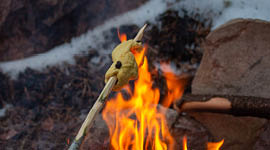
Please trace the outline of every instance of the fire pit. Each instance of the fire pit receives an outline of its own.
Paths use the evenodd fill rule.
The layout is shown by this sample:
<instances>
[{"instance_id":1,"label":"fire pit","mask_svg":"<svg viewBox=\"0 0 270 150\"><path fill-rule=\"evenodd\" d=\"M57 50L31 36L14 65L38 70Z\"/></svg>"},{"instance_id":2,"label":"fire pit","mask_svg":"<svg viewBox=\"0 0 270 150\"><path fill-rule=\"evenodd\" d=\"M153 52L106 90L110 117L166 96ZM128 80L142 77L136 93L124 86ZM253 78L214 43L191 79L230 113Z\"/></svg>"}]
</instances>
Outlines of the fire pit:
<instances>
[{"instance_id":1,"label":"fire pit","mask_svg":"<svg viewBox=\"0 0 270 150\"><path fill-rule=\"evenodd\" d=\"M141 27L146 21L149 25L142 40L145 44L144 55L137 53L136 57L144 58L139 68L139 78L123 88L123 90L111 94L101 114L98 114L80 149L109 150L215 150L219 149L229 150L248 149L265 150L270 149L269 102L269 48L270 39L269 22L260 20L236 20L223 24L231 11L236 9L242 12L234 15L246 15L247 11L256 16L261 12L268 12L266 3L263 8L260 2L248 9L245 4L254 4L250 1L243 3L239 1L219 1L203 2L204 6L192 0L173 1L143 0L128 3L126 7L117 8L117 4L125 3L119 1L110 9L112 13L108 15L103 15L107 11L102 9L113 3L108 1L100 4L96 2L74 2L53 3L49 2L43 3L36 2L33 6L39 5L45 12L39 12L31 6L32 2L26 5L10 4L3 0L5 18L0 18L0 31L5 36L0 36L4 43L3 55L0 59L7 62L0 62L0 149L68 149L79 130L87 113L94 103L104 85L104 74L111 64L110 52L120 41L133 38ZM51 8L56 8L52 12L59 12L66 5L72 10L64 11L60 16L52 13L43 18L35 17L26 21L23 16L28 12L37 12L37 16L47 12ZM98 21L90 17L84 12L91 12L99 15ZM9 25L12 20L20 21L22 19L22 23ZM9 42L20 37L18 43L13 44ZM76 36L87 31L88 32L71 40L71 36ZM57 30L68 22L62 32ZM19 50L18 55L10 55ZM56 44L63 44L52 49ZM265 17L256 17L250 17L265 19Z\"/></svg>"}]
</instances>

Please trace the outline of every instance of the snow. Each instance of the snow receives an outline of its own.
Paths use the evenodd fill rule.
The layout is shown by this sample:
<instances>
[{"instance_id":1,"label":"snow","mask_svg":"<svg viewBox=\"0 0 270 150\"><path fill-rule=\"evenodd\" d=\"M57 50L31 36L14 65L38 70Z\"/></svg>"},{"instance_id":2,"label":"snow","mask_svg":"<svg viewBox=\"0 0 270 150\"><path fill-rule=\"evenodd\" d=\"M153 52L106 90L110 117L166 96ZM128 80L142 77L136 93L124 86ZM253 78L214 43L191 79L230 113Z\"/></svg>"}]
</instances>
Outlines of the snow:
<instances>
[{"instance_id":1,"label":"snow","mask_svg":"<svg viewBox=\"0 0 270 150\"><path fill-rule=\"evenodd\" d=\"M6 115L6 111L12 107L12 105L8 104L7 104L2 108L0 110L0 118L4 117Z\"/></svg>"},{"instance_id":2,"label":"snow","mask_svg":"<svg viewBox=\"0 0 270 150\"><path fill-rule=\"evenodd\" d=\"M0 69L4 72L8 74L15 79L19 72L23 71L27 68L33 68L31 69L41 70L48 66L60 65L64 62L72 64L74 63L73 55L81 54L86 51L91 47L94 49L98 49L101 56L107 56L112 50L115 43L113 43L106 48L101 47L104 40L103 33L113 27L117 27L128 24L136 24L141 27L146 21L155 22L155 18L169 8L171 8L179 10L183 8L187 10L190 15L193 13L198 13L205 18L211 18L213 25L212 29L216 28L220 25L234 18L255 18L270 21L270 0L150 0L142 6L136 9L106 21L104 24L97 27L78 37L73 38L70 43L66 43L49 50L48 52L31 57L25 59L0 63ZM93 60L97 62L101 61L98 57Z\"/></svg>"},{"instance_id":3,"label":"snow","mask_svg":"<svg viewBox=\"0 0 270 150\"><path fill-rule=\"evenodd\" d=\"M48 52L31 57L20 60L5 62L0 63L0 67L3 72L8 73L11 77L16 78L19 72L21 72L28 68L39 70L43 69L47 66L59 65L63 62L74 63L73 55L82 53L87 50L90 46L95 49L98 49L101 54L105 55L111 52L112 49L108 50L102 48L102 42L105 41L103 36L102 36L105 31L110 29L113 27L118 27L125 24L136 24L140 26L144 24L146 20L154 21L155 16L165 11L167 7L167 3L162 0L152 0L147 3L139 8L128 12L122 15L113 18L107 21L103 25L97 26L97 27L78 37L73 38L71 42L56 47L48 51Z\"/></svg>"},{"instance_id":4,"label":"snow","mask_svg":"<svg viewBox=\"0 0 270 150\"><path fill-rule=\"evenodd\" d=\"M234 18L247 18L260 19L268 21L270 21L270 1L268 0L231 0L231 6L223 10L223 11L220 17L218 17L214 18L213 23L213 29L214 29L226 22Z\"/></svg>"},{"instance_id":5,"label":"snow","mask_svg":"<svg viewBox=\"0 0 270 150\"><path fill-rule=\"evenodd\" d=\"M184 0L177 4L174 8L184 8L189 11L187 12L190 14L194 13L198 13L205 17L206 18L212 18L213 24L212 29L214 29L228 21L232 19L239 18L247 18L260 19L268 21L270 21L270 0Z\"/></svg>"}]
</instances>

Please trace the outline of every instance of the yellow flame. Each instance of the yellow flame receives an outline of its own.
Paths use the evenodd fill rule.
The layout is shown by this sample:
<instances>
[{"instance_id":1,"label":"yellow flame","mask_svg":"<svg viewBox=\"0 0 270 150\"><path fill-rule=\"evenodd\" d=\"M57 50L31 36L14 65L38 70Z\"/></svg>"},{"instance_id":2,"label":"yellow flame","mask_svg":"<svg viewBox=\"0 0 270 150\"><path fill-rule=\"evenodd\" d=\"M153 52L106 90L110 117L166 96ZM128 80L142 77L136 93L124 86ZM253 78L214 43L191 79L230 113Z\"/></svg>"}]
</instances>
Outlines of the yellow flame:
<instances>
[{"instance_id":1,"label":"yellow flame","mask_svg":"<svg viewBox=\"0 0 270 150\"><path fill-rule=\"evenodd\" d=\"M174 143L173 137L170 134L166 121L164 114L163 114L157 110L157 106L159 101L160 95L158 88L152 88L152 82L151 75L148 70L148 64L147 59L144 55L145 48L142 52L134 54L136 58L137 63L144 61L138 71L139 75L138 80L135 81L134 91L132 93L129 87L125 87L127 91L131 96L130 100L125 100L120 92L115 98L107 102L105 109L103 111L103 117L107 124L109 128L111 139L111 145L113 150L146 150L150 149L155 150L162 150L173 149Z\"/></svg>"},{"instance_id":2,"label":"yellow flame","mask_svg":"<svg viewBox=\"0 0 270 150\"><path fill-rule=\"evenodd\" d=\"M224 142L224 139L219 142L208 142L207 145L207 150L220 150L220 149ZM187 145L187 138L185 135L183 138L182 144L183 142L183 150L188 150Z\"/></svg>"},{"instance_id":3,"label":"yellow flame","mask_svg":"<svg viewBox=\"0 0 270 150\"><path fill-rule=\"evenodd\" d=\"M187 137L185 135L183 138L183 150L188 150L187 147Z\"/></svg>"},{"instance_id":4,"label":"yellow flame","mask_svg":"<svg viewBox=\"0 0 270 150\"><path fill-rule=\"evenodd\" d=\"M108 126L110 134L110 138L111 150L174 150L175 141L169 131L164 113L156 109L160 99L160 91L156 88L152 88L153 81L148 70L148 61L144 54L146 50L146 46L141 52L133 52L134 55L139 68L138 72L139 76L134 85L134 90L129 86L125 86L125 90L130 96L129 100L125 100L123 95L119 92L116 97L108 101L102 113L103 118ZM186 82L185 82L172 73L164 73L165 78L167 83L168 91L167 95L163 101L164 107L169 107L174 100L178 99L182 96ZM126 35L118 33L119 38L122 42L126 40ZM185 150L187 150L187 146L185 146ZM182 141L186 143L188 141Z\"/></svg>"},{"instance_id":5,"label":"yellow flame","mask_svg":"<svg viewBox=\"0 0 270 150\"><path fill-rule=\"evenodd\" d=\"M224 141L224 139L223 139L219 142L208 142L207 145L207 149L210 150L219 150L222 145L223 145Z\"/></svg>"}]
</instances>

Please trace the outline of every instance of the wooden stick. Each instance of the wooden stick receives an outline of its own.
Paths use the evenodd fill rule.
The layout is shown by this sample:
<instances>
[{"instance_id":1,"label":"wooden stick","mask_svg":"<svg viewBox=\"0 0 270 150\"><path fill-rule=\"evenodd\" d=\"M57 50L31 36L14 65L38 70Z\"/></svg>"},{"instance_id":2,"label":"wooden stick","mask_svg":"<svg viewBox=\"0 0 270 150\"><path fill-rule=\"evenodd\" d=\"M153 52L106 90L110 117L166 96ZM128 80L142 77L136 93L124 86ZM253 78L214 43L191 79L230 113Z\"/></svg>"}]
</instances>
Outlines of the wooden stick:
<instances>
[{"instance_id":1,"label":"wooden stick","mask_svg":"<svg viewBox=\"0 0 270 150\"><path fill-rule=\"evenodd\" d=\"M136 36L133 40L138 41L140 41L142 39L144 31L147 26L147 24L145 24L139 31Z\"/></svg>"},{"instance_id":2,"label":"wooden stick","mask_svg":"<svg viewBox=\"0 0 270 150\"><path fill-rule=\"evenodd\" d=\"M117 80L117 77L111 77L108 81L95 103L89 112L78 133L76 137L73 141L68 150L79 150L80 147L88 131L91 127L93 123L96 116L103 107L107 97L110 93ZM143 35L143 33L147 25L145 24L139 31L134 39L136 41L138 41L142 39Z\"/></svg>"},{"instance_id":3,"label":"wooden stick","mask_svg":"<svg viewBox=\"0 0 270 150\"><path fill-rule=\"evenodd\" d=\"M96 116L99 112L103 106L105 101L107 97L111 91L117 80L117 78L115 77L111 77L108 81L95 103L89 112L78 133L76 137L73 141L70 147L69 146L69 150L77 150L79 149L81 144L83 141L86 134L88 130L92 125Z\"/></svg>"},{"instance_id":4,"label":"wooden stick","mask_svg":"<svg viewBox=\"0 0 270 150\"><path fill-rule=\"evenodd\" d=\"M225 113L230 114L237 116L252 116L257 117L270 118L270 99L263 98L259 97L243 96L221 95L194 95L190 94L192 95L184 95L181 100L175 102L174 104L174 108L180 112L196 111L211 112Z\"/></svg>"}]
</instances>

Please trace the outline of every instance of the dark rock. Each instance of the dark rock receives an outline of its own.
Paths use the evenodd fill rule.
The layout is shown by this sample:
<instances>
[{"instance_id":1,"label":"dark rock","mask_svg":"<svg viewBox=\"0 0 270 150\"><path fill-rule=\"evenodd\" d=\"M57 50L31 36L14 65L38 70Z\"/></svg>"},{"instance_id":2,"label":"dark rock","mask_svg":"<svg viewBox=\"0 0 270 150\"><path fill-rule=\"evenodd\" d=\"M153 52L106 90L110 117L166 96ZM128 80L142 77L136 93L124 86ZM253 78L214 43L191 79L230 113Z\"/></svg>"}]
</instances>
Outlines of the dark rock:
<instances>
[{"instance_id":1,"label":"dark rock","mask_svg":"<svg viewBox=\"0 0 270 150\"><path fill-rule=\"evenodd\" d=\"M52 48L63 43L70 41L71 38L79 35L113 17L122 13L138 7L147 0L132 1L110 0L93 1L85 0L76 1L72 0L39 0L31 1L9 0L2 0L0 6L0 61L5 61L19 59L47 51Z\"/></svg>"}]
</instances>

